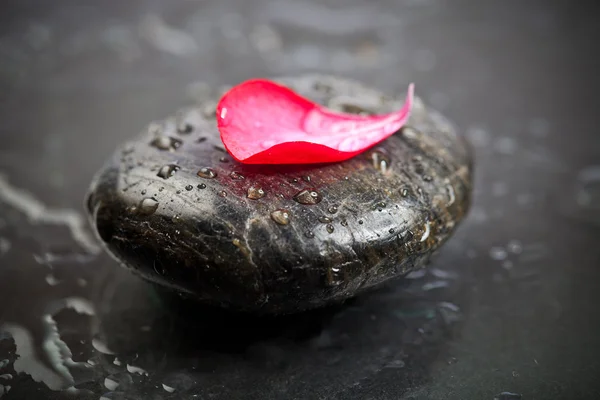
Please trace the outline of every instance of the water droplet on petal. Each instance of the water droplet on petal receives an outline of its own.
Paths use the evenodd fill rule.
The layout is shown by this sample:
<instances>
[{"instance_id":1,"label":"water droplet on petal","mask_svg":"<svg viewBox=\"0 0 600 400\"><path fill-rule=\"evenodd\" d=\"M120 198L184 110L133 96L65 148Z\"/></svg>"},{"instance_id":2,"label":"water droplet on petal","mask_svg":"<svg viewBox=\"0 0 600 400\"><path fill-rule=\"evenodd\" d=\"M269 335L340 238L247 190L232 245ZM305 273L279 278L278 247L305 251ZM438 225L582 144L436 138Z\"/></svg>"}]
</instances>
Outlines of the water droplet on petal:
<instances>
[{"instance_id":1,"label":"water droplet on petal","mask_svg":"<svg viewBox=\"0 0 600 400\"><path fill-rule=\"evenodd\" d=\"M288 225L291 219L291 215L290 211L283 209L279 209L272 212L271 215L272 220L281 225Z\"/></svg>"},{"instance_id":2,"label":"water droplet on petal","mask_svg":"<svg viewBox=\"0 0 600 400\"><path fill-rule=\"evenodd\" d=\"M216 171L209 167L202 167L197 173L198 176L207 179L214 179L217 175Z\"/></svg>"}]
</instances>

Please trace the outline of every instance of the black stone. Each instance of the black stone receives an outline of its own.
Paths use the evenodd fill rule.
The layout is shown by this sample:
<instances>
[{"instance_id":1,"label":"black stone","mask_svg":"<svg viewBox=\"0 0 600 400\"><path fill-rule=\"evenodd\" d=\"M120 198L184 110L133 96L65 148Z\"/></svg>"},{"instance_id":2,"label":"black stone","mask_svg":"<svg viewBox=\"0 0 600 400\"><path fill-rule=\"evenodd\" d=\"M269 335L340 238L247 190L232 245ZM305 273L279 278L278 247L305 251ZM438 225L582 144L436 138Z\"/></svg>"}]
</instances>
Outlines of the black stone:
<instances>
[{"instance_id":1,"label":"black stone","mask_svg":"<svg viewBox=\"0 0 600 400\"><path fill-rule=\"evenodd\" d=\"M344 300L388 280L424 266L433 252L447 240L468 209L470 200L472 162L469 147L448 121L416 99L412 115L405 129L372 149L346 162L331 164L292 166L254 166L222 161L224 156L214 117L205 111L209 104L201 104L160 122L162 130L149 129L116 152L92 183L87 205L91 220L108 251L127 267L145 279L206 304L242 311L265 313L291 313ZM404 97L391 98L357 83L327 76L304 76L279 80L309 98L339 110L382 113L401 108ZM157 146L165 136L178 146ZM181 133L181 121L183 117L190 128ZM261 196L251 194L262 188Z\"/></svg>"}]
</instances>

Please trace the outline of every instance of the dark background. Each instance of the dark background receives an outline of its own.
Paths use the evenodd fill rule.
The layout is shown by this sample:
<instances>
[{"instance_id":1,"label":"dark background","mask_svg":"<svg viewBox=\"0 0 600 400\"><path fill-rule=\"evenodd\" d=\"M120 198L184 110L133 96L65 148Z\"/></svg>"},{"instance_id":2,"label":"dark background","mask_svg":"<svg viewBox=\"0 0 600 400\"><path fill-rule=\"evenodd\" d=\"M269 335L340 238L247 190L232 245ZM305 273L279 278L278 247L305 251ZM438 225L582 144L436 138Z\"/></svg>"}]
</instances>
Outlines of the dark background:
<instances>
[{"instance_id":1,"label":"dark background","mask_svg":"<svg viewBox=\"0 0 600 400\"><path fill-rule=\"evenodd\" d=\"M600 138L597 125L599 12L592 2L457 0L328 0L30 1L2 1L0 9L0 311L0 399L69 399L75 385L81 398L132 399L490 399L600 399L600 189ZM457 123L474 145L476 164L474 203L468 219L438 255L426 274L390 286L342 307L278 320L239 319L172 306L144 283L123 270L91 241L83 215L82 201L92 175L120 142L134 135L154 119L161 118L205 95L207 88L236 83L250 77L288 75L305 72L325 72L358 79L394 94L415 81L417 94Z\"/></svg>"}]
</instances>

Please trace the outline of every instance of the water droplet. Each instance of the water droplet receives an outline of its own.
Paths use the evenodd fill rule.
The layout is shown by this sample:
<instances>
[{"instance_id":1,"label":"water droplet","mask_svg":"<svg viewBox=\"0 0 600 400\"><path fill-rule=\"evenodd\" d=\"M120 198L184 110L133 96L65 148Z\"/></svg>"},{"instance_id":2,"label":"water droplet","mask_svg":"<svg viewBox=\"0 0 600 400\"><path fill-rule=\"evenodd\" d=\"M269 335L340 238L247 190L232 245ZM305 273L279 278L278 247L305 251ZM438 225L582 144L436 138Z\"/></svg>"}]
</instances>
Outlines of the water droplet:
<instances>
[{"instance_id":1,"label":"water droplet","mask_svg":"<svg viewBox=\"0 0 600 400\"><path fill-rule=\"evenodd\" d=\"M380 212L381 210L387 206L386 202L382 201L376 203L376 206Z\"/></svg>"},{"instance_id":2,"label":"water droplet","mask_svg":"<svg viewBox=\"0 0 600 400\"><path fill-rule=\"evenodd\" d=\"M227 192L223 190L219 192L219 196L221 197L225 197L227 196Z\"/></svg>"},{"instance_id":3,"label":"water droplet","mask_svg":"<svg viewBox=\"0 0 600 400\"><path fill-rule=\"evenodd\" d=\"M108 390L115 391L118 387L121 391L126 390L133 385L133 379L129 374L124 372L112 374L106 377L104 381L104 385Z\"/></svg>"},{"instance_id":4,"label":"water droplet","mask_svg":"<svg viewBox=\"0 0 600 400\"><path fill-rule=\"evenodd\" d=\"M359 220L358 223L361 225L364 223L363 220Z\"/></svg>"},{"instance_id":5,"label":"water droplet","mask_svg":"<svg viewBox=\"0 0 600 400\"><path fill-rule=\"evenodd\" d=\"M390 228L388 232L391 234L393 234L395 232L394 228Z\"/></svg>"},{"instance_id":6,"label":"water droplet","mask_svg":"<svg viewBox=\"0 0 600 400\"><path fill-rule=\"evenodd\" d=\"M161 187L158 189L160 193L161 192L164 190L164 187Z\"/></svg>"},{"instance_id":7,"label":"water droplet","mask_svg":"<svg viewBox=\"0 0 600 400\"><path fill-rule=\"evenodd\" d=\"M328 210L329 213L334 214L338 212L338 206L334 205L333 205L329 207Z\"/></svg>"},{"instance_id":8,"label":"water droplet","mask_svg":"<svg viewBox=\"0 0 600 400\"><path fill-rule=\"evenodd\" d=\"M514 254L519 254L522 252L523 248L522 243L517 240L511 240L507 245L507 247L508 251Z\"/></svg>"},{"instance_id":9,"label":"water droplet","mask_svg":"<svg viewBox=\"0 0 600 400\"><path fill-rule=\"evenodd\" d=\"M229 159L225 156L221 156L219 159L220 162L224 163L228 163L229 161Z\"/></svg>"},{"instance_id":10,"label":"water droplet","mask_svg":"<svg viewBox=\"0 0 600 400\"><path fill-rule=\"evenodd\" d=\"M144 189L141 191L141 195L146 195L147 191L148 190Z\"/></svg>"},{"instance_id":11,"label":"water droplet","mask_svg":"<svg viewBox=\"0 0 600 400\"><path fill-rule=\"evenodd\" d=\"M429 175L423 175L422 179L426 182L431 182L433 179L433 177Z\"/></svg>"},{"instance_id":12,"label":"water droplet","mask_svg":"<svg viewBox=\"0 0 600 400\"><path fill-rule=\"evenodd\" d=\"M167 164L169 165L165 165L160 168L157 174L157 176L163 178L163 179L167 179L174 175L174 173L178 171L181 168L177 165L173 164ZM159 189L162 191L163 188Z\"/></svg>"},{"instance_id":13,"label":"water droplet","mask_svg":"<svg viewBox=\"0 0 600 400\"><path fill-rule=\"evenodd\" d=\"M494 396L494 400L520 400L522 399L522 395L517 393L511 392L502 392Z\"/></svg>"},{"instance_id":14,"label":"water droplet","mask_svg":"<svg viewBox=\"0 0 600 400\"><path fill-rule=\"evenodd\" d=\"M279 209L272 212L271 215L272 220L281 225L288 225L290 221L291 217L291 213L287 210L283 209Z\"/></svg>"},{"instance_id":15,"label":"water droplet","mask_svg":"<svg viewBox=\"0 0 600 400\"><path fill-rule=\"evenodd\" d=\"M177 190L176 193L177 194L181 194L181 190Z\"/></svg>"},{"instance_id":16,"label":"water droplet","mask_svg":"<svg viewBox=\"0 0 600 400\"><path fill-rule=\"evenodd\" d=\"M265 193L263 189L254 187L249 187L247 193L247 197L250 199L256 200L261 198L265 196Z\"/></svg>"},{"instance_id":17,"label":"water droplet","mask_svg":"<svg viewBox=\"0 0 600 400\"><path fill-rule=\"evenodd\" d=\"M301 191L294 196L294 200L301 204L308 205L314 205L319 203L322 199L320 193L313 189L306 189Z\"/></svg>"},{"instance_id":18,"label":"water droplet","mask_svg":"<svg viewBox=\"0 0 600 400\"><path fill-rule=\"evenodd\" d=\"M207 179L214 179L217 175L216 171L209 167L202 167L197 173L198 176Z\"/></svg>"},{"instance_id":19,"label":"water droplet","mask_svg":"<svg viewBox=\"0 0 600 400\"><path fill-rule=\"evenodd\" d=\"M150 145L160 150L164 150L173 151L180 147L183 142L179 139L167 136L160 135L156 137L151 141Z\"/></svg>"},{"instance_id":20,"label":"water droplet","mask_svg":"<svg viewBox=\"0 0 600 400\"><path fill-rule=\"evenodd\" d=\"M202 183L197 185L198 189L205 189L207 187L206 184Z\"/></svg>"},{"instance_id":21,"label":"water droplet","mask_svg":"<svg viewBox=\"0 0 600 400\"><path fill-rule=\"evenodd\" d=\"M334 226L331 224L327 224L326 227L327 232L331 234L332 233L334 232Z\"/></svg>"},{"instance_id":22,"label":"water droplet","mask_svg":"<svg viewBox=\"0 0 600 400\"><path fill-rule=\"evenodd\" d=\"M346 221L345 219L341 221L340 224L345 227L349 226L348 225L347 219Z\"/></svg>"},{"instance_id":23,"label":"water droplet","mask_svg":"<svg viewBox=\"0 0 600 400\"><path fill-rule=\"evenodd\" d=\"M332 219L328 217L324 216L318 218L319 222L324 223L331 223L332 221Z\"/></svg>"},{"instance_id":24,"label":"water droplet","mask_svg":"<svg viewBox=\"0 0 600 400\"><path fill-rule=\"evenodd\" d=\"M144 215L151 215L157 210L159 203L156 199L152 198L144 198L140 203L137 209L137 212Z\"/></svg>"},{"instance_id":25,"label":"water droplet","mask_svg":"<svg viewBox=\"0 0 600 400\"><path fill-rule=\"evenodd\" d=\"M391 164L391 160L390 158L383 149L379 149L371 152L368 155L371 161L374 168L378 170L383 174L387 173Z\"/></svg>"},{"instance_id":26,"label":"water droplet","mask_svg":"<svg viewBox=\"0 0 600 400\"><path fill-rule=\"evenodd\" d=\"M245 178L246 177L236 171L232 171L229 175L231 179L238 180L244 180Z\"/></svg>"},{"instance_id":27,"label":"water droplet","mask_svg":"<svg viewBox=\"0 0 600 400\"><path fill-rule=\"evenodd\" d=\"M315 236L314 232L310 231L306 231L305 234L306 237L309 238L314 238Z\"/></svg>"},{"instance_id":28,"label":"water droplet","mask_svg":"<svg viewBox=\"0 0 600 400\"><path fill-rule=\"evenodd\" d=\"M186 185L185 188L187 191L191 191L193 188L193 186L191 185Z\"/></svg>"},{"instance_id":29,"label":"water droplet","mask_svg":"<svg viewBox=\"0 0 600 400\"><path fill-rule=\"evenodd\" d=\"M331 286L336 286L340 285L343 281L343 274L340 267L334 266L329 269L327 273L327 284Z\"/></svg>"},{"instance_id":30,"label":"water droplet","mask_svg":"<svg viewBox=\"0 0 600 400\"><path fill-rule=\"evenodd\" d=\"M196 141L196 143L202 143L208 139L205 137L199 137Z\"/></svg>"},{"instance_id":31,"label":"water droplet","mask_svg":"<svg viewBox=\"0 0 600 400\"><path fill-rule=\"evenodd\" d=\"M187 119L186 115L182 113L177 115L176 120L176 129L178 133L183 134L187 134L191 133L194 129L194 127Z\"/></svg>"},{"instance_id":32,"label":"water droplet","mask_svg":"<svg viewBox=\"0 0 600 400\"><path fill-rule=\"evenodd\" d=\"M138 367L133 365L127 364L126 368L129 373L148 376L148 372L142 368Z\"/></svg>"},{"instance_id":33,"label":"water droplet","mask_svg":"<svg viewBox=\"0 0 600 400\"><path fill-rule=\"evenodd\" d=\"M311 177L309 176L303 176L302 179L306 182L311 182Z\"/></svg>"},{"instance_id":34,"label":"water droplet","mask_svg":"<svg viewBox=\"0 0 600 400\"><path fill-rule=\"evenodd\" d=\"M174 388L163 383L162 386L164 390L170 393L171 393L175 392L175 388Z\"/></svg>"},{"instance_id":35,"label":"water droplet","mask_svg":"<svg viewBox=\"0 0 600 400\"><path fill-rule=\"evenodd\" d=\"M508 255L506 251L506 250L501 247L492 247L489 252L489 256L494 260L499 261L505 260L506 259Z\"/></svg>"}]
</instances>

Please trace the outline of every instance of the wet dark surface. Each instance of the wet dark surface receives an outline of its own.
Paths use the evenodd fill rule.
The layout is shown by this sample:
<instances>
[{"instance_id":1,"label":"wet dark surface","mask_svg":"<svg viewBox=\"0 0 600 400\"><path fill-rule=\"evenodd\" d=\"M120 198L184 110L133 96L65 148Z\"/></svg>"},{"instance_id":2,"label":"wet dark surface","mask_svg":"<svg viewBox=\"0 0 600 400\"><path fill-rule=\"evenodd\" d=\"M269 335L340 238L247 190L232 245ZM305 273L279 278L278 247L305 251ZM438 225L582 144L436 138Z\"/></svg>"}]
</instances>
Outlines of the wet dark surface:
<instances>
[{"instance_id":1,"label":"wet dark surface","mask_svg":"<svg viewBox=\"0 0 600 400\"><path fill-rule=\"evenodd\" d=\"M582 3L578 8L545 1L511 2L473 1L237 1L105 2L83 7L79 2L4 1L0 15L0 205L0 391L6 399L54 399L79 398L324 399L477 399L507 398L507 391L526 399L592 399L600 397L600 317L594 306L599 303L600 147L596 118L598 85L594 53L599 26L596 10ZM93 174L118 144L131 137L148 123L194 101L206 86L234 83L253 76L289 75L304 72L325 72L351 77L390 92L402 91L410 80L415 82L418 94L464 128L476 151L476 181L473 209L464 224L434 259L428 271L337 308L277 320L239 318L166 300L99 250L83 219L83 197Z\"/></svg>"}]
</instances>

